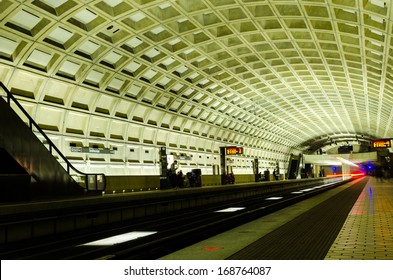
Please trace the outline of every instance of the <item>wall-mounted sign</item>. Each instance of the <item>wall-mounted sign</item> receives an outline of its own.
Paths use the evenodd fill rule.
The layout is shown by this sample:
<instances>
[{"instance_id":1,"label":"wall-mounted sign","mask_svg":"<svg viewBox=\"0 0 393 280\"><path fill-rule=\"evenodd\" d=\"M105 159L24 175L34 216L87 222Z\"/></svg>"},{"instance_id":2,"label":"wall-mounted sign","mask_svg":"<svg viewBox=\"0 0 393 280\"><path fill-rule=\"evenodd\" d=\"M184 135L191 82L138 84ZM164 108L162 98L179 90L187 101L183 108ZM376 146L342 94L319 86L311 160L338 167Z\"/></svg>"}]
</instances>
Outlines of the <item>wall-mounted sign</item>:
<instances>
[{"instance_id":1,"label":"wall-mounted sign","mask_svg":"<svg viewBox=\"0 0 393 280\"><path fill-rule=\"evenodd\" d=\"M391 146L391 140L389 139L379 139L381 140L377 140L372 142L372 146L375 148L390 148Z\"/></svg>"},{"instance_id":2,"label":"wall-mounted sign","mask_svg":"<svg viewBox=\"0 0 393 280\"><path fill-rule=\"evenodd\" d=\"M226 153L226 155L239 155L243 154L243 147L225 147Z\"/></svg>"},{"instance_id":3,"label":"wall-mounted sign","mask_svg":"<svg viewBox=\"0 0 393 280\"><path fill-rule=\"evenodd\" d=\"M87 153L104 154L114 154L115 152L114 150L98 148L82 147L71 147L71 152L83 153Z\"/></svg>"},{"instance_id":4,"label":"wall-mounted sign","mask_svg":"<svg viewBox=\"0 0 393 280\"><path fill-rule=\"evenodd\" d=\"M192 160L191 156L183 155L179 155L181 156L175 156L175 159L179 160L183 160L187 161L188 160Z\"/></svg>"}]
</instances>

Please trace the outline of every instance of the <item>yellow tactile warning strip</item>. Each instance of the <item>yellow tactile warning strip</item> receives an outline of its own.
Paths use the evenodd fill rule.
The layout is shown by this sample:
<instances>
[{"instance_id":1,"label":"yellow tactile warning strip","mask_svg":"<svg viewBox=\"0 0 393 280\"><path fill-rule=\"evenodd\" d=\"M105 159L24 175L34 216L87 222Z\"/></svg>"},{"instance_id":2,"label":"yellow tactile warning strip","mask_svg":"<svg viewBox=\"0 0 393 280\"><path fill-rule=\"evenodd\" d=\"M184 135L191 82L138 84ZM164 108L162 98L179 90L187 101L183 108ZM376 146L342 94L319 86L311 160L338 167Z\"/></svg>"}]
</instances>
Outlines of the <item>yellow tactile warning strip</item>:
<instances>
[{"instance_id":1,"label":"yellow tactile warning strip","mask_svg":"<svg viewBox=\"0 0 393 280\"><path fill-rule=\"evenodd\" d=\"M385 259L393 260L393 179L380 182L374 178L370 178L347 218L340 232L325 258L325 259L336 260L340 259L347 260L387 260Z\"/></svg>"}]
</instances>

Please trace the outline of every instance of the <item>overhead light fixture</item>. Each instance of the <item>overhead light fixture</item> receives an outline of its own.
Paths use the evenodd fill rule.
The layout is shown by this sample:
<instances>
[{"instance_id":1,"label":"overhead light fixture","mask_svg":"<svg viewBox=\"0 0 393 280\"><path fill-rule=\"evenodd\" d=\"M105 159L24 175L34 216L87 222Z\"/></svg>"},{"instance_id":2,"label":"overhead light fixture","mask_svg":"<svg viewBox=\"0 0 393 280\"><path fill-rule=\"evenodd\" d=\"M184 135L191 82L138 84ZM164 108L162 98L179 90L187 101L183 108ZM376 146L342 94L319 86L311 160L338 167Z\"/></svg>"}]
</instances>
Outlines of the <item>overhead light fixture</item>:
<instances>
[{"instance_id":1,"label":"overhead light fixture","mask_svg":"<svg viewBox=\"0 0 393 280\"><path fill-rule=\"evenodd\" d=\"M358 165L348 160L341 157L335 157L344 163L348 165L355 166L355 167L359 167Z\"/></svg>"},{"instance_id":2,"label":"overhead light fixture","mask_svg":"<svg viewBox=\"0 0 393 280\"><path fill-rule=\"evenodd\" d=\"M370 0L371 4L378 6L382 8L386 7L386 1L380 0Z\"/></svg>"}]
</instances>

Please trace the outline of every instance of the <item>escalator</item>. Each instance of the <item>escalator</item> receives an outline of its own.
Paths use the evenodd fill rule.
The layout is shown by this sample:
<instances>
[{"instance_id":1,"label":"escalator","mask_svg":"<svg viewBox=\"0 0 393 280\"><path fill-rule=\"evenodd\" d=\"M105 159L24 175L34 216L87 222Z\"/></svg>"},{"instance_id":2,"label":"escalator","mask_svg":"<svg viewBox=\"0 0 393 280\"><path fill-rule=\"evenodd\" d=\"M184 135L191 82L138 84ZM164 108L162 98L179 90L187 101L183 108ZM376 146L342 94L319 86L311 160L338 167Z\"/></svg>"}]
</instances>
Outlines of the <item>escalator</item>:
<instances>
[{"instance_id":1,"label":"escalator","mask_svg":"<svg viewBox=\"0 0 393 280\"><path fill-rule=\"evenodd\" d=\"M11 201L26 200L40 198L49 198L71 196L84 194L89 191L102 191L105 187L105 174L86 174L78 171L72 165L53 143L45 133L28 114L2 83L0 83L0 87L5 92L6 100L0 97L0 198L0 202ZM27 125L11 107L11 102L18 106L24 117L28 119ZM33 131L33 129L45 139L45 146Z\"/></svg>"}]
</instances>

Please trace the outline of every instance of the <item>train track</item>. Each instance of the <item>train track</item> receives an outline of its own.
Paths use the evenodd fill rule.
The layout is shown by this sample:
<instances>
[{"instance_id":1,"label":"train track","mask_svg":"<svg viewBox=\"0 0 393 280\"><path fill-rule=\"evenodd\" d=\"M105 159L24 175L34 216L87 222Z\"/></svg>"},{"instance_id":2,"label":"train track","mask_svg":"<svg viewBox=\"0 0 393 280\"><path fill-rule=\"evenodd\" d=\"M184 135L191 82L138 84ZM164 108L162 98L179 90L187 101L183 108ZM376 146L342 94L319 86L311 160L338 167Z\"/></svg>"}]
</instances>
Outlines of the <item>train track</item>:
<instances>
[{"instance_id":1,"label":"train track","mask_svg":"<svg viewBox=\"0 0 393 280\"><path fill-rule=\"evenodd\" d=\"M258 218L346 183L346 181L311 187L306 187L293 190L275 192L236 201L221 203L207 207L159 215L152 217L134 220L107 228L96 229L95 232L87 232L44 242L25 244L2 250L0 254L1 259L57 259L74 259L78 260L105 259L155 259L207 238ZM108 242L104 244L99 243L98 240ZM122 242L117 240L121 238Z\"/></svg>"}]
</instances>

